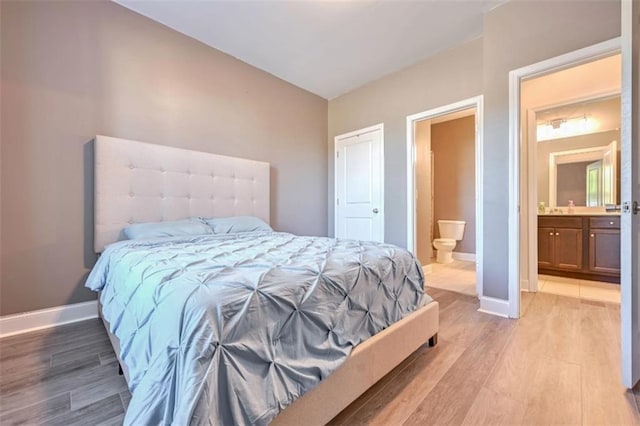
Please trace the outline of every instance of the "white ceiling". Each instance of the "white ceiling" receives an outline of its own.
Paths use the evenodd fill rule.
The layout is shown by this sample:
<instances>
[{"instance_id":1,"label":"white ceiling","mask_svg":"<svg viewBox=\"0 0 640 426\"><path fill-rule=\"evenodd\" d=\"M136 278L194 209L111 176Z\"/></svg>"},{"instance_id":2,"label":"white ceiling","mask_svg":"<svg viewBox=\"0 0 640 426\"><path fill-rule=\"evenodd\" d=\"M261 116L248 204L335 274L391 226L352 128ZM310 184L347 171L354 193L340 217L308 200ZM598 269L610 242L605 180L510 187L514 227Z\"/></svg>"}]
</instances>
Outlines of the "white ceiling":
<instances>
[{"instance_id":1,"label":"white ceiling","mask_svg":"<svg viewBox=\"0 0 640 426\"><path fill-rule=\"evenodd\" d=\"M482 34L483 14L507 0L361 0L357 1L339 0L282 1L274 0L241 1L147 0L114 0L119 4L183 33L293 84L327 99L331 99L388 74L404 68L436 53L477 37Z\"/></svg>"}]
</instances>

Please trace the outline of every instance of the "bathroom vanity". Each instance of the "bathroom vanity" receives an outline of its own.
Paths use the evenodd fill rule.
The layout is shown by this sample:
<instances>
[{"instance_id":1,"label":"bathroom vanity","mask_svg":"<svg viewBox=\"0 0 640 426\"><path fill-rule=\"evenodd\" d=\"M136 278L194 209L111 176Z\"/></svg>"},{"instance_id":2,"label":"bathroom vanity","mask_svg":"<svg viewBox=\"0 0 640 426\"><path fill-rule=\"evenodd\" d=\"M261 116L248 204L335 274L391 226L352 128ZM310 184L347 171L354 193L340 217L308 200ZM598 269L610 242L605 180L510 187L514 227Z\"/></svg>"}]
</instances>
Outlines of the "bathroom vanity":
<instances>
[{"instance_id":1,"label":"bathroom vanity","mask_svg":"<svg viewBox=\"0 0 640 426\"><path fill-rule=\"evenodd\" d=\"M615 283L620 283L620 216L608 214L604 215L584 215L574 214L548 215L538 215L538 273L552 275Z\"/></svg>"}]
</instances>

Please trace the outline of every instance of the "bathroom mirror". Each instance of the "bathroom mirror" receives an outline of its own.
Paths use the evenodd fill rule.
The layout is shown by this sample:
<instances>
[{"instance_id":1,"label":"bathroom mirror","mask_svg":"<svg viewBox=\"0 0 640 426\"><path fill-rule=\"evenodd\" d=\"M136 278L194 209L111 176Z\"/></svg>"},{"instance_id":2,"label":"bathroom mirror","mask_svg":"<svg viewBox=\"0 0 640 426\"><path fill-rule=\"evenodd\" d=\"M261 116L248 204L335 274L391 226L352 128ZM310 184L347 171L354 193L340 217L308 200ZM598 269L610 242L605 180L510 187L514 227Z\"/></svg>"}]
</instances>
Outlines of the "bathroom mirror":
<instances>
[{"instance_id":1,"label":"bathroom mirror","mask_svg":"<svg viewBox=\"0 0 640 426\"><path fill-rule=\"evenodd\" d=\"M620 177L618 166L618 143L614 140L608 145L549 153L549 207L566 206L569 200L573 200L576 206L601 207L607 204L617 204L618 198L618 184Z\"/></svg>"},{"instance_id":2,"label":"bathroom mirror","mask_svg":"<svg viewBox=\"0 0 640 426\"><path fill-rule=\"evenodd\" d=\"M537 185L538 203L544 203L548 208L567 207L571 199L576 207L603 210L606 204L617 204L619 200L619 185L620 175L619 166L620 114L621 108L619 95L615 94L556 106L535 112L535 119L537 136L536 153Z\"/></svg>"}]
</instances>

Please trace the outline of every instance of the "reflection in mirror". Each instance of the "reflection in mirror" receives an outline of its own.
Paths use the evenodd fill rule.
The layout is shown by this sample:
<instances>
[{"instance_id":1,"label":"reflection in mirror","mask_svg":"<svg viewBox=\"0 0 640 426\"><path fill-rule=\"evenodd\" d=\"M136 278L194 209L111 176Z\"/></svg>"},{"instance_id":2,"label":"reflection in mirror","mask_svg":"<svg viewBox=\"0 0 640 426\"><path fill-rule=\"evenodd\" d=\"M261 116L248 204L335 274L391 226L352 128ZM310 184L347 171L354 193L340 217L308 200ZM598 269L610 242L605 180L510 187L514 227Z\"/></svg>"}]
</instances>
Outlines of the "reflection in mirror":
<instances>
[{"instance_id":1,"label":"reflection in mirror","mask_svg":"<svg viewBox=\"0 0 640 426\"><path fill-rule=\"evenodd\" d=\"M549 153L549 206L553 207L567 205L571 199L576 206L599 207L609 204L617 204L617 170L618 146L617 141L613 141L609 144L604 146Z\"/></svg>"},{"instance_id":2,"label":"reflection in mirror","mask_svg":"<svg viewBox=\"0 0 640 426\"><path fill-rule=\"evenodd\" d=\"M547 109L536 111L537 141L536 156L538 204L555 210L558 207L566 208L571 200L576 207L600 209L607 204L617 204L619 197L619 188L620 172L618 166L620 129L620 95L611 95L553 107Z\"/></svg>"}]
</instances>

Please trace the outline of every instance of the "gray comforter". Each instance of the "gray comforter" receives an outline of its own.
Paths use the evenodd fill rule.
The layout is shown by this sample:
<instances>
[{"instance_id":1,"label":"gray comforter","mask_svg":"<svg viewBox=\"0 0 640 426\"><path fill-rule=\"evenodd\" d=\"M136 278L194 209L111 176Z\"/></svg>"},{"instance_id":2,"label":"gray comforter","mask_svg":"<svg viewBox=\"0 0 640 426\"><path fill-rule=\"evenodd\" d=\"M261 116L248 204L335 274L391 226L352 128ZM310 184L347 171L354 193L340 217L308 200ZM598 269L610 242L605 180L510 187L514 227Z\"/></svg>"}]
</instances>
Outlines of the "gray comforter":
<instances>
[{"instance_id":1,"label":"gray comforter","mask_svg":"<svg viewBox=\"0 0 640 426\"><path fill-rule=\"evenodd\" d=\"M89 276L86 286L102 293L103 314L121 343L120 357L129 368L132 397L124 422L130 425L157 424L267 424L282 410L337 369L355 346L432 300L423 291L423 275L420 267L410 253L393 245L326 238L300 237L284 233L245 233L221 236L178 237L143 241L124 241L108 246Z\"/></svg>"}]
</instances>

